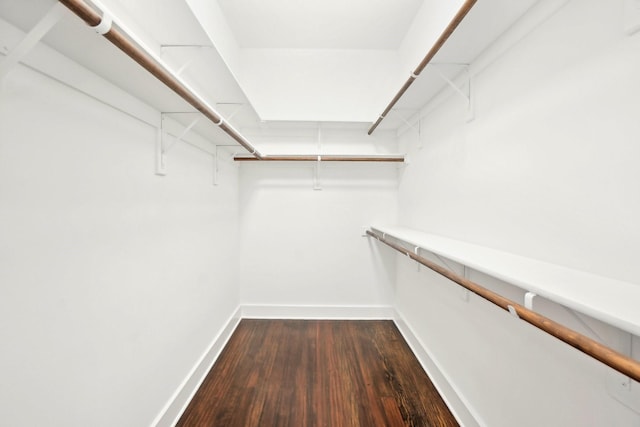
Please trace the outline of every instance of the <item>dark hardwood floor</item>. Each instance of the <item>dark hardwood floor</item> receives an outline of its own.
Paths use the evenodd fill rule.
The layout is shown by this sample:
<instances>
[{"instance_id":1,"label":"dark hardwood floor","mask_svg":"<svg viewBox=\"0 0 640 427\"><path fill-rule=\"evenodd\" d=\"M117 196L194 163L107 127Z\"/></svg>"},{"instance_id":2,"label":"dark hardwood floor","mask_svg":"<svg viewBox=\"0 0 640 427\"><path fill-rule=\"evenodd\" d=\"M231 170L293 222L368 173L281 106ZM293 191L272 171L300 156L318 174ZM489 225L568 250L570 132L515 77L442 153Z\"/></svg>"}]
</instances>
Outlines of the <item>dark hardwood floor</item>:
<instances>
[{"instance_id":1,"label":"dark hardwood floor","mask_svg":"<svg viewBox=\"0 0 640 427\"><path fill-rule=\"evenodd\" d=\"M241 321L227 345L177 425L182 426L258 426L262 427L289 426L293 427L314 426L340 427L345 426L458 426L455 420L392 321L254 320Z\"/></svg>"}]
</instances>

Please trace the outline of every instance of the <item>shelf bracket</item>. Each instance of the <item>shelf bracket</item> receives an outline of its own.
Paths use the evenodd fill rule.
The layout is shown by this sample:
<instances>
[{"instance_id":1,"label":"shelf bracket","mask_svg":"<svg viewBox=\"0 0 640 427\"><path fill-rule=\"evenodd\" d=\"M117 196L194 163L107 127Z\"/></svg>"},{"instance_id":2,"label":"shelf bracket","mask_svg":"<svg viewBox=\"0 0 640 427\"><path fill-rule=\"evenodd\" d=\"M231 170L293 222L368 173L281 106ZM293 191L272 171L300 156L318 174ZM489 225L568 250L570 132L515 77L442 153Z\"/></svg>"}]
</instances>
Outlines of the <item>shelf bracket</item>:
<instances>
[{"instance_id":1,"label":"shelf bracket","mask_svg":"<svg viewBox=\"0 0 640 427\"><path fill-rule=\"evenodd\" d=\"M219 158L218 145L216 145L215 148L215 154L213 160L213 185L218 187L219 183L218 175L219 169Z\"/></svg>"},{"instance_id":2,"label":"shelf bracket","mask_svg":"<svg viewBox=\"0 0 640 427\"><path fill-rule=\"evenodd\" d=\"M431 253L444 265L451 271L453 272L457 272L457 268L455 268L447 262L446 258L445 258L434 252Z\"/></svg>"},{"instance_id":3,"label":"shelf bracket","mask_svg":"<svg viewBox=\"0 0 640 427\"><path fill-rule=\"evenodd\" d=\"M419 256L420 247L419 246L415 246L413 251L416 256ZM420 272L421 270L421 265L418 261L417 264L417 271Z\"/></svg>"},{"instance_id":4,"label":"shelf bracket","mask_svg":"<svg viewBox=\"0 0 640 427\"><path fill-rule=\"evenodd\" d=\"M417 125L415 125L411 123L396 109L391 109L390 111L392 112L403 122L410 128L418 130L417 129Z\"/></svg>"},{"instance_id":5,"label":"shelf bracket","mask_svg":"<svg viewBox=\"0 0 640 427\"><path fill-rule=\"evenodd\" d=\"M637 413L640 413L640 383L634 380L628 376L615 371L609 371L606 380L606 387L609 395ZM628 332L626 339L622 338L620 352L629 357L634 358L634 341L638 339Z\"/></svg>"},{"instance_id":6,"label":"shelf bracket","mask_svg":"<svg viewBox=\"0 0 640 427\"><path fill-rule=\"evenodd\" d=\"M178 143L182 141L183 139L200 120L201 118L202 117L198 116L185 128L179 136L175 137L174 141L170 144L165 147L163 147L163 151L165 154Z\"/></svg>"},{"instance_id":7,"label":"shelf bracket","mask_svg":"<svg viewBox=\"0 0 640 427\"><path fill-rule=\"evenodd\" d=\"M219 173L220 171L220 161L222 154L229 154L224 152L219 151L221 147L233 148L237 148L237 145L228 145L220 144L222 145L215 144L215 153L211 153L213 157L213 185L217 187L220 183ZM237 155L237 153L231 155L231 159ZM227 156L222 157L224 161L227 157Z\"/></svg>"},{"instance_id":8,"label":"shelf bracket","mask_svg":"<svg viewBox=\"0 0 640 427\"><path fill-rule=\"evenodd\" d=\"M465 302L469 302L471 292L466 288L462 288L462 300ZM463 277L468 280L470 278L469 269L466 265L463 265Z\"/></svg>"},{"instance_id":9,"label":"shelf bracket","mask_svg":"<svg viewBox=\"0 0 640 427\"><path fill-rule=\"evenodd\" d=\"M211 49L214 47L210 45L186 44L181 45L179 44L168 44L166 45L161 45L160 48L163 53L168 49L180 48L183 49ZM191 57L178 68L175 72L176 75L179 76L190 67L197 58L197 55L191 55Z\"/></svg>"},{"instance_id":10,"label":"shelf bracket","mask_svg":"<svg viewBox=\"0 0 640 427\"><path fill-rule=\"evenodd\" d=\"M468 123L475 118L475 111L473 99L473 92L472 81L469 64L439 64L431 63L430 66L442 80L444 80L454 91L457 94L467 103L467 115L466 119ZM439 65L453 65L461 67L464 74L466 85L466 90L458 86L455 82L445 75L443 71L439 67Z\"/></svg>"},{"instance_id":11,"label":"shelf bracket","mask_svg":"<svg viewBox=\"0 0 640 427\"><path fill-rule=\"evenodd\" d=\"M9 71L27 55L58 21L64 16L66 9L61 3L56 2L34 27L27 34L7 55L0 63L0 81L4 78Z\"/></svg>"},{"instance_id":12,"label":"shelf bracket","mask_svg":"<svg viewBox=\"0 0 640 427\"><path fill-rule=\"evenodd\" d=\"M317 155L317 161L314 167L314 169L313 190L317 191L321 191L322 190L322 186L320 180L321 155Z\"/></svg>"},{"instance_id":13,"label":"shelf bracket","mask_svg":"<svg viewBox=\"0 0 640 427\"><path fill-rule=\"evenodd\" d=\"M166 157L164 154L163 147L164 131L161 127L157 128L156 147L155 154L156 152L156 172L155 170L156 175L162 176L166 175Z\"/></svg>"},{"instance_id":14,"label":"shelf bracket","mask_svg":"<svg viewBox=\"0 0 640 427\"><path fill-rule=\"evenodd\" d=\"M215 103L216 107L225 106L236 106L235 110L231 111L230 113L226 114L226 121L229 122L233 119L233 117L237 114L244 108L245 104L243 103L226 102L223 102L219 103Z\"/></svg>"},{"instance_id":15,"label":"shelf bracket","mask_svg":"<svg viewBox=\"0 0 640 427\"><path fill-rule=\"evenodd\" d=\"M175 114L173 113L161 113L161 118L160 127L158 131L156 143L156 174L163 176L167 174L167 155L169 151L187 135L196 124L200 121L201 117L199 112L186 112L183 114L199 114L196 118L190 122L188 126L184 128L180 135L173 137L173 141L169 144L167 141L171 135L166 131L164 124L165 119L168 114Z\"/></svg>"},{"instance_id":16,"label":"shelf bracket","mask_svg":"<svg viewBox=\"0 0 640 427\"><path fill-rule=\"evenodd\" d=\"M398 110L394 109L389 110L394 113L397 117L411 129L412 129L416 130L417 134L417 147L418 149L422 149L421 133L421 120L419 119L417 123L413 124L406 119Z\"/></svg>"},{"instance_id":17,"label":"shelf bracket","mask_svg":"<svg viewBox=\"0 0 640 427\"><path fill-rule=\"evenodd\" d=\"M563 305L562 306L566 311L568 313L583 327L592 338L604 344L608 344L607 340L602 337L598 332L585 321L581 314L570 308Z\"/></svg>"}]
</instances>

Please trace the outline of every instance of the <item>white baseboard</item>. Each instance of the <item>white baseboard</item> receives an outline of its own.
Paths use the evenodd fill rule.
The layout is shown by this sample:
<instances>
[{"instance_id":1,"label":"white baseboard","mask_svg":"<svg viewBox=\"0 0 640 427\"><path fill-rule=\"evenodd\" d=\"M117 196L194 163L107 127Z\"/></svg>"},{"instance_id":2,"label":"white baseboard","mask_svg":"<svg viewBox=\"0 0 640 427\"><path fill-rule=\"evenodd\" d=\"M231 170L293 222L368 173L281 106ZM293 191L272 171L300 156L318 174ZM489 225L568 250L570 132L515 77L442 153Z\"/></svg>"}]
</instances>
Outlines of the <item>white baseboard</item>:
<instances>
[{"instance_id":1,"label":"white baseboard","mask_svg":"<svg viewBox=\"0 0 640 427\"><path fill-rule=\"evenodd\" d=\"M393 319L396 311L390 306L305 306L283 305L241 305L241 318L287 319L344 319L353 320L376 319Z\"/></svg>"},{"instance_id":2,"label":"white baseboard","mask_svg":"<svg viewBox=\"0 0 640 427\"><path fill-rule=\"evenodd\" d=\"M175 425L197 391L220 354L222 350L233 333L241 319L241 309L239 306L227 322L218 335L212 342L191 370L182 383L153 422L151 426L160 427L171 427Z\"/></svg>"},{"instance_id":3,"label":"white baseboard","mask_svg":"<svg viewBox=\"0 0 640 427\"><path fill-rule=\"evenodd\" d=\"M428 349L414 333L412 329L400 313L396 312L394 320L397 327L409 345L418 360L456 419L462 427L481 427L485 426L481 419L456 388L449 380L445 372L441 370L440 365L437 360L430 353Z\"/></svg>"}]
</instances>

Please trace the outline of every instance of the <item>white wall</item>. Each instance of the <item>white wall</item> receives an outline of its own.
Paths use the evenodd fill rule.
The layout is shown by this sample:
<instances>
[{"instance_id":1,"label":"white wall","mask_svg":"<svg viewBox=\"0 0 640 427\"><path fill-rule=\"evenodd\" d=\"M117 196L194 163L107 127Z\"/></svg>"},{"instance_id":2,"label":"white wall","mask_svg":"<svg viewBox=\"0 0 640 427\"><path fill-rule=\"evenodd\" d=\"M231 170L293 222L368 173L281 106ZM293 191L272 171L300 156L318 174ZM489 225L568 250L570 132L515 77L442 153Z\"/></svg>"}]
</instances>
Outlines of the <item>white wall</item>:
<instances>
[{"instance_id":1,"label":"white wall","mask_svg":"<svg viewBox=\"0 0 640 427\"><path fill-rule=\"evenodd\" d=\"M2 83L0 98L0 340L0 423L10 425L149 425L239 305L384 306L393 303L483 424L490 426L628 426L640 424L639 416L608 396L604 387L608 369L475 298L465 302L458 289L402 258L398 260L397 284L390 251L359 235L361 227L376 223L401 224L625 280L640 282L634 256L640 248L640 200L637 196L640 121L637 116L640 35L623 36L620 2L576 0L476 76L476 120L466 124L463 105L454 97L422 121L422 150L415 145L415 133L402 136L412 162L408 166L320 164L318 190L314 190L314 164L244 164L238 173L233 163L221 169L220 186L213 187L212 158L186 145L177 145L170 153L169 175L162 178L153 175L155 129L21 66ZM393 152L393 141L374 140L369 147L349 132L326 132L332 140L323 151ZM304 135L302 145L291 134L264 139L265 152L318 151L313 135ZM472 271L472 279L517 295L515 289ZM615 341L618 332L605 330L604 335ZM562 316L557 307L549 306L550 315Z\"/></svg>"},{"instance_id":2,"label":"white wall","mask_svg":"<svg viewBox=\"0 0 640 427\"><path fill-rule=\"evenodd\" d=\"M244 304L261 305L349 306L387 306L391 304L393 278L380 266L377 251L368 239L361 236L361 229L373 222L387 223L396 219L397 195L397 166L392 164L321 164L318 177L321 190L314 190L314 163L298 164L251 163L241 165L240 175L241 209L241 244L240 267L241 299ZM336 152L332 145L340 146L342 152L359 147L357 152L371 151L371 147L362 147L352 132L340 133L325 131L324 153ZM317 152L315 143L305 143L302 136L298 143L298 151ZM281 132L280 147L292 144L292 137ZM277 141L260 145L268 152L279 146ZM386 147L394 147L394 141L389 140ZM306 150L299 148L306 145Z\"/></svg>"},{"instance_id":3,"label":"white wall","mask_svg":"<svg viewBox=\"0 0 640 427\"><path fill-rule=\"evenodd\" d=\"M412 161L400 178L399 224L639 284L640 273L635 255L640 251L640 199L638 195L640 146L637 141L640 130L637 101L640 96L640 33L629 37L622 33L622 1L573 0L494 62L485 54L475 64L491 62L487 68L475 69L475 120L466 124L466 111L459 98L454 96L422 119L422 149L417 148L415 131L406 133L401 140ZM609 369L477 299L465 303L457 289L428 272L417 273L415 264L402 259L398 263L397 308L486 426L639 426L640 416L611 398L604 388ZM473 272L471 278L518 295L515 289ZM616 347L619 331L604 332L604 338ZM547 309L552 317L567 317L560 308L551 306Z\"/></svg>"},{"instance_id":4,"label":"white wall","mask_svg":"<svg viewBox=\"0 0 640 427\"><path fill-rule=\"evenodd\" d=\"M180 143L170 151L168 177L154 175L156 129L21 65L6 77L0 90L0 368L0 424L15 426L139 426L150 425L238 306L237 274L238 206L237 167L224 167L218 188L213 186L213 158L190 146Z\"/></svg>"},{"instance_id":5,"label":"white wall","mask_svg":"<svg viewBox=\"0 0 640 427\"><path fill-rule=\"evenodd\" d=\"M640 282L640 273L633 260L640 247L640 227L635 219L640 207L634 184L640 175L631 162L640 154L635 138L640 132L640 123L634 108L640 89L636 76L640 63L637 53L639 36L627 37L622 34L622 11L618 2L606 3L590 1L579 7L580 2L572 2L553 18L475 78L476 120L466 124L462 102L453 97L445 109L438 110L422 120L423 150L416 150L415 133L404 135L413 160L422 166L407 168L400 191L403 222L408 225L419 224L446 235L625 280ZM425 197L414 197L417 182L421 183Z\"/></svg>"}]
</instances>

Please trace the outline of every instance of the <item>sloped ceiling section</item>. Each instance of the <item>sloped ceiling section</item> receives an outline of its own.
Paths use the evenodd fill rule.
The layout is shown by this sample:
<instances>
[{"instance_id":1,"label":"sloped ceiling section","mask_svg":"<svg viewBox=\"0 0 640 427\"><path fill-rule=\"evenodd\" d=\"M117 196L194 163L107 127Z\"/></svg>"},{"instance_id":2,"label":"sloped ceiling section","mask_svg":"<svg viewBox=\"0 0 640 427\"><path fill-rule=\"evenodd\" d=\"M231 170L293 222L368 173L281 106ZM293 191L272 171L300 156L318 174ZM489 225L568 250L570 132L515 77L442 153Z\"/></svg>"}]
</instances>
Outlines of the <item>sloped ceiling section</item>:
<instances>
[{"instance_id":1,"label":"sloped ceiling section","mask_svg":"<svg viewBox=\"0 0 640 427\"><path fill-rule=\"evenodd\" d=\"M373 122L442 32L464 0L350 0L325 0L321 2L301 2L297 0L185 0L193 13L224 60L261 120L269 121L356 122Z\"/></svg>"}]
</instances>

